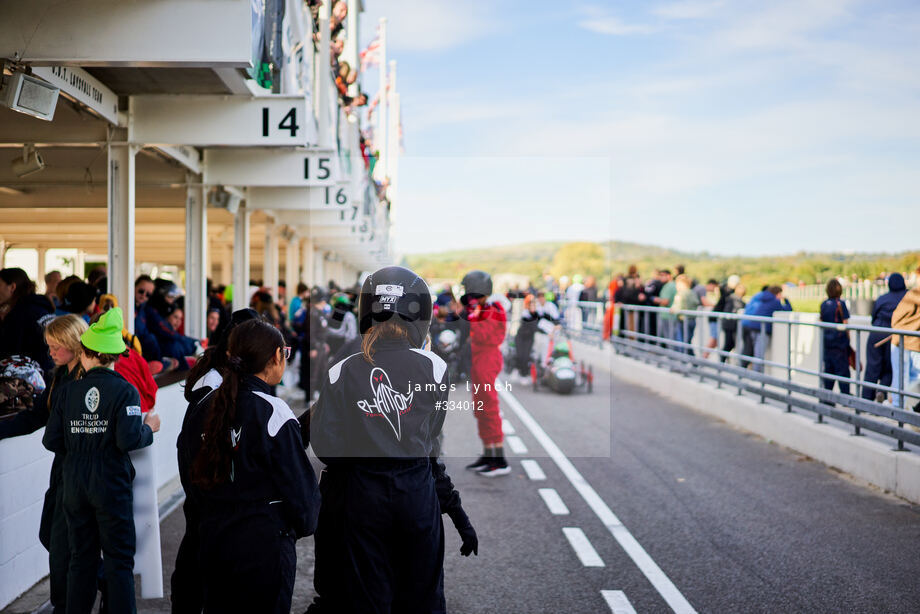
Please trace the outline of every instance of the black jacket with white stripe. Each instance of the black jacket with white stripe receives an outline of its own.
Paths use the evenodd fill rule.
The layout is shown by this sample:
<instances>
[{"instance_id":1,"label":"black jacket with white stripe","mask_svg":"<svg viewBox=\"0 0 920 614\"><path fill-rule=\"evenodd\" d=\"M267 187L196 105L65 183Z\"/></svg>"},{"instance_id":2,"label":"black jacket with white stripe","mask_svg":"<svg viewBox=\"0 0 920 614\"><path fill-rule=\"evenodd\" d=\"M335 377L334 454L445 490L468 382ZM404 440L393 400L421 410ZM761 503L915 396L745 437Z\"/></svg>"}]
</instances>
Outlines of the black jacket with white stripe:
<instances>
[{"instance_id":1,"label":"black jacket with white stripe","mask_svg":"<svg viewBox=\"0 0 920 614\"><path fill-rule=\"evenodd\" d=\"M298 421L285 401L270 395L271 387L259 378L252 376L242 376L238 390L234 427L227 434L233 445L231 472L226 481L211 489L204 490L191 485L191 495L201 504L206 516L215 513L222 515L261 515L280 520L282 527L301 537L314 533L319 506L319 495L315 475L305 453ZM215 396L212 392L198 403L191 404L177 443L181 472L188 484L189 469L200 449L206 419ZM221 383L217 377L206 383L202 381L202 391Z\"/></svg>"},{"instance_id":2,"label":"black jacket with white stripe","mask_svg":"<svg viewBox=\"0 0 920 614\"><path fill-rule=\"evenodd\" d=\"M375 345L374 364L368 362L362 353L353 354L333 365L324 381L319 398L311 412L310 438L314 451L323 462L332 467L353 463L429 459L442 513L454 514L462 511L460 497L440 461L440 436L446 415L446 403L451 388L445 362L433 352L414 348L406 340L382 340Z\"/></svg>"}]
</instances>

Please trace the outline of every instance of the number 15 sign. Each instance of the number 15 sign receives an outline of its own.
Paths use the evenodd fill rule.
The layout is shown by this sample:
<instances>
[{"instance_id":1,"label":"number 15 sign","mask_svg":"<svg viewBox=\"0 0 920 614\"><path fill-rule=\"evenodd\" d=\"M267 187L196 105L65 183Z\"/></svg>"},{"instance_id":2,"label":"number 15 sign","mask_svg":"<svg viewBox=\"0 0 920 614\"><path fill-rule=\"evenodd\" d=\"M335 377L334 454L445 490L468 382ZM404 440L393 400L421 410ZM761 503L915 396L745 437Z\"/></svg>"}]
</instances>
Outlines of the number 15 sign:
<instances>
[{"instance_id":1,"label":"number 15 sign","mask_svg":"<svg viewBox=\"0 0 920 614\"><path fill-rule=\"evenodd\" d=\"M211 185L254 186L263 187L292 187L331 186L342 179L338 159L333 153L304 150L245 149L206 149L204 155L204 183Z\"/></svg>"}]
</instances>

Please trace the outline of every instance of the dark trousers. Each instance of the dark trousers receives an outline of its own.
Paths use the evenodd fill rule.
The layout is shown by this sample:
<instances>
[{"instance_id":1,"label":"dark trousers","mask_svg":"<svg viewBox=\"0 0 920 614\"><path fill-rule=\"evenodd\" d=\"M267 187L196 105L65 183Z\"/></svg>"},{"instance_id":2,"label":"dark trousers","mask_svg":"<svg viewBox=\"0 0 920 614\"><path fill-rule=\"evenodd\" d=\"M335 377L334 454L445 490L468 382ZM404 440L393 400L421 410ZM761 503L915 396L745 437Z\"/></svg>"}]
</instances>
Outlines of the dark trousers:
<instances>
[{"instance_id":1,"label":"dark trousers","mask_svg":"<svg viewBox=\"0 0 920 614\"><path fill-rule=\"evenodd\" d=\"M741 352L742 356L753 357L756 338L759 333L759 331L752 329L742 328L742 348ZM739 365L743 368L747 368L751 361L745 360L742 358Z\"/></svg>"},{"instance_id":2,"label":"dark trousers","mask_svg":"<svg viewBox=\"0 0 920 614\"><path fill-rule=\"evenodd\" d=\"M65 487L64 505L68 527L68 537L71 555L67 588L67 614L90 613L97 594L100 548L103 555L103 566L106 585L106 598L110 612L136 613L134 575L135 534L132 493L129 485L124 491L113 494L105 492L106 488L97 484L97 492L91 492L80 485ZM91 483L97 480L90 478Z\"/></svg>"},{"instance_id":3,"label":"dark trousers","mask_svg":"<svg viewBox=\"0 0 920 614\"><path fill-rule=\"evenodd\" d=\"M200 562L204 588L204 612L208 614L289 613L291 605L296 565L295 539L282 525L281 519L257 509L241 507L214 515L202 510Z\"/></svg>"},{"instance_id":4,"label":"dark trousers","mask_svg":"<svg viewBox=\"0 0 920 614\"><path fill-rule=\"evenodd\" d=\"M186 522L186 529L178 550L174 571L171 577L171 601L173 614L199 614L202 610L204 601L203 578L200 569L200 536L199 532L200 514L194 502L187 498L183 506L183 510Z\"/></svg>"},{"instance_id":5,"label":"dark trousers","mask_svg":"<svg viewBox=\"0 0 920 614\"><path fill-rule=\"evenodd\" d=\"M892 368L890 348L890 342L885 343L879 347L875 347L875 343L881 339L875 339L870 335L866 348L866 360L865 381L869 383L878 383L884 386L890 386L892 382ZM876 396L877 390L871 387L863 387L862 394L863 399L874 400Z\"/></svg>"},{"instance_id":6,"label":"dark trousers","mask_svg":"<svg viewBox=\"0 0 920 614\"><path fill-rule=\"evenodd\" d=\"M724 352L720 357L720 361L724 363L728 358L727 354L731 352L736 347L737 327L731 329L723 328L723 344L722 351Z\"/></svg>"},{"instance_id":7,"label":"dark trousers","mask_svg":"<svg viewBox=\"0 0 920 614\"><path fill-rule=\"evenodd\" d=\"M369 471L339 468L324 473L320 483L322 502L315 539L316 561L314 580L317 597L307 612L345 614L440 614L446 611L443 589L444 534L439 505L429 467L425 464L382 471Z\"/></svg>"},{"instance_id":8,"label":"dark trousers","mask_svg":"<svg viewBox=\"0 0 920 614\"><path fill-rule=\"evenodd\" d=\"M515 365L518 371L522 375L529 375L530 371L531 354L534 343L534 333L530 331L526 331L519 329L515 339Z\"/></svg>"},{"instance_id":9,"label":"dark trousers","mask_svg":"<svg viewBox=\"0 0 920 614\"><path fill-rule=\"evenodd\" d=\"M67 579L70 560L70 552L67 523L63 505L63 491L60 484L60 478L55 479L54 470L52 470L52 481L45 496L39 533L40 540L49 552L49 567L50 599L54 613L66 612L67 584Z\"/></svg>"},{"instance_id":10,"label":"dark trousers","mask_svg":"<svg viewBox=\"0 0 920 614\"><path fill-rule=\"evenodd\" d=\"M824 353L824 365L823 372L833 375L849 377L848 348L825 348ZM840 392L843 394L850 394L850 386L848 382L836 381ZM821 382L824 389L833 390L835 380L826 378L822 378Z\"/></svg>"}]
</instances>

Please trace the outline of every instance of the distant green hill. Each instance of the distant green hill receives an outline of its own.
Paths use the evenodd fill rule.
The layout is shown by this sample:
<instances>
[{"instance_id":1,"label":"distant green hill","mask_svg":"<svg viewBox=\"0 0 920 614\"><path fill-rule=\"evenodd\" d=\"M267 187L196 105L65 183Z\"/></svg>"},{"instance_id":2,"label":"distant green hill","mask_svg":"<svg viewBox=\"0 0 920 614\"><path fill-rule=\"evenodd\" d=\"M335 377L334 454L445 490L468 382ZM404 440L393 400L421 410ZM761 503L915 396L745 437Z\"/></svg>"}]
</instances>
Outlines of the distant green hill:
<instances>
[{"instance_id":1,"label":"distant green hill","mask_svg":"<svg viewBox=\"0 0 920 614\"><path fill-rule=\"evenodd\" d=\"M823 283L831 277L856 275L860 278L873 278L881 272L914 270L920 263L920 251L893 253L827 253L801 252L797 254L759 257L714 255L707 252L687 252L661 247L620 241L602 243L582 242L556 242L530 243L406 256L406 264L427 278L459 280L469 269L481 269L497 274L508 273L526 276L539 285L544 272L556 276L577 274L597 276L599 285L605 285L612 275L626 272L633 263L644 278L659 268L674 269L677 264L684 264L690 275L704 281L711 277L721 281L733 274L738 274L750 287L787 282Z\"/></svg>"}]
</instances>

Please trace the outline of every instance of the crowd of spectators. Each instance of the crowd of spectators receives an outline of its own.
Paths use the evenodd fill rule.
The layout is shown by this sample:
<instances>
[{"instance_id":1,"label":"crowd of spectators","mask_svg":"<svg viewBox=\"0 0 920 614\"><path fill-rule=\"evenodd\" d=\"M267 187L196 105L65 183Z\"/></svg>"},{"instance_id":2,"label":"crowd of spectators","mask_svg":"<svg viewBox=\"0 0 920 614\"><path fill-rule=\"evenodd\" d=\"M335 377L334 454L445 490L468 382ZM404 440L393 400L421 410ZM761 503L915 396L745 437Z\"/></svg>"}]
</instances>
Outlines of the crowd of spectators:
<instances>
[{"instance_id":1,"label":"crowd of spectators","mask_svg":"<svg viewBox=\"0 0 920 614\"><path fill-rule=\"evenodd\" d=\"M74 275L65 278L56 270L45 275L45 293L37 293L35 284L22 268L0 269L0 409L20 410L31 404L32 397L40 393L43 385L33 385L51 378L55 364L46 334L49 323L62 318L75 318L87 326L98 320L102 314L119 305L118 297L108 292L105 267L98 267L84 279ZM230 321L233 286L214 286L209 279L206 332L201 339L186 335L184 292L171 280L140 275L134 283L134 331L122 330L127 351L115 362L115 368L138 389L145 411L154 405L157 386L152 376L174 371L187 372L207 347L220 339ZM286 301L284 282L277 288L266 288L257 279L249 289L249 306L263 319L278 329L293 348L299 348L304 335L303 317L310 304L310 293L304 284L299 285L290 301ZM356 295L353 289L344 293L330 284L331 327L335 329L353 305ZM352 314L349 334L357 336ZM10 373L27 373L22 377L13 379ZM11 415L12 411L0 411L0 416ZM342 343L352 339L343 333Z\"/></svg>"}]
</instances>

